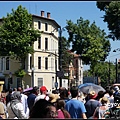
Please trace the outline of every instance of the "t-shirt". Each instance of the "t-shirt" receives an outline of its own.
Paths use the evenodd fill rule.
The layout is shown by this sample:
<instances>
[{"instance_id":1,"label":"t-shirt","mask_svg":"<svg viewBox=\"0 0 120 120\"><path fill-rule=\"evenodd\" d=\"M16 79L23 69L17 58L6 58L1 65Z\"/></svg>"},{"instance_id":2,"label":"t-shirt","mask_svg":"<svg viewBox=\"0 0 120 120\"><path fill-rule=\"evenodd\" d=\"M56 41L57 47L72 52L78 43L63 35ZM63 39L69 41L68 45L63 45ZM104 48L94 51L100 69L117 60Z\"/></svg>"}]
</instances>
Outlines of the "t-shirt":
<instances>
[{"instance_id":1,"label":"t-shirt","mask_svg":"<svg viewBox=\"0 0 120 120\"><path fill-rule=\"evenodd\" d=\"M56 111L58 112L58 114L57 118L63 119L61 118L65 119L63 112L60 110Z\"/></svg>"},{"instance_id":2,"label":"t-shirt","mask_svg":"<svg viewBox=\"0 0 120 120\"><path fill-rule=\"evenodd\" d=\"M88 100L86 104L85 102L85 107L87 112L86 115L88 119L90 117L93 116L93 114L96 108L100 106L101 105L99 101L95 100L91 100L90 98L89 102Z\"/></svg>"},{"instance_id":3,"label":"t-shirt","mask_svg":"<svg viewBox=\"0 0 120 120\"><path fill-rule=\"evenodd\" d=\"M73 118L82 118L82 116L81 115L86 112L86 110L83 102L80 101L76 99L72 99L70 100L66 103L65 108L69 113L72 119Z\"/></svg>"}]
</instances>

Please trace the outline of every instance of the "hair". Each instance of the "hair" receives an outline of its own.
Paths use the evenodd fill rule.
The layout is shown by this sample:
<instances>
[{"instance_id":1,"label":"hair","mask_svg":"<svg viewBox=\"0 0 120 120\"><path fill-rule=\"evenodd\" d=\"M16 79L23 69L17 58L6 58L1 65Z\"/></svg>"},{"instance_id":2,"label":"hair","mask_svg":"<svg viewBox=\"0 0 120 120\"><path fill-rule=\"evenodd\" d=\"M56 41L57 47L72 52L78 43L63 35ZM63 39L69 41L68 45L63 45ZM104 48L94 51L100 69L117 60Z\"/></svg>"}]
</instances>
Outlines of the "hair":
<instances>
[{"instance_id":1,"label":"hair","mask_svg":"<svg viewBox=\"0 0 120 120\"><path fill-rule=\"evenodd\" d=\"M11 89L9 89L9 93L12 93L13 90Z\"/></svg>"},{"instance_id":2,"label":"hair","mask_svg":"<svg viewBox=\"0 0 120 120\"><path fill-rule=\"evenodd\" d=\"M78 96L78 87L74 86L72 86L70 90L72 98L74 98Z\"/></svg>"},{"instance_id":3,"label":"hair","mask_svg":"<svg viewBox=\"0 0 120 120\"><path fill-rule=\"evenodd\" d=\"M60 96L60 97L64 99L64 98L68 97L68 90L66 89L62 90L61 89Z\"/></svg>"},{"instance_id":4,"label":"hair","mask_svg":"<svg viewBox=\"0 0 120 120\"><path fill-rule=\"evenodd\" d=\"M65 118L70 118L70 117L69 113L65 110L65 101L61 99L58 99L57 102L57 109L61 109L61 111L62 111Z\"/></svg>"},{"instance_id":5,"label":"hair","mask_svg":"<svg viewBox=\"0 0 120 120\"><path fill-rule=\"evenodd\" d=\"M113 94L113 90L110 90L109 93L110 96L114 95Z\"/></svg>"},{"instance_id":6,"label":"hair","mask_svg":"<svg viewBox=\"0 0 120 120\"><path fill-rule=\"evenodd\" d=\"M45 118L45 117L50 110L51 107L54 107L54 105L48 101L45 100L45 99L41 99L37 101L34 105L30 111L30 118Z\"/></svg>"},{"instance_id":7,"label":"hair","mask_svg":"<svg viewBox=\"0 0 120 120\"><path fill-rule=\"evenodd\" d=\"M36 87L33 87L32 93L36 93L37 90L39 90L39 87L35 86Z\"/></svg>"},{"instance_id":8,"label":"hair","mask_svg":"<svg viewBox=\"0 0 120 120\"><path fill-rule=\"evenodd\" d=\"M100 98L104 97L105 92L103 91L99 91L96 99L100 99Z\"/></svg>"}]
</instances>

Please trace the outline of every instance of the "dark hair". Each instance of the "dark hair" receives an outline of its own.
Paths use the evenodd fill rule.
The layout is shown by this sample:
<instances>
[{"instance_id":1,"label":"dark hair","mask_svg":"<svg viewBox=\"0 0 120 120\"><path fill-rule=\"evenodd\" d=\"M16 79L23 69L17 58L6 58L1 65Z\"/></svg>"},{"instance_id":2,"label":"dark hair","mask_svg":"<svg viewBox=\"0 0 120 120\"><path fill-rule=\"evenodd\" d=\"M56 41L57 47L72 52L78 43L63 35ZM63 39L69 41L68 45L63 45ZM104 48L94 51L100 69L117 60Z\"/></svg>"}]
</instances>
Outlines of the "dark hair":
<instances>
[{"instance_id":1,"label":"dark hair","mask_svg":"<svg viewBox=\"0 0 120 120\"><path fill-rule=\"evenodd\" d=\"M63 113L65 118L70 118L70 116L68 112L64 109L65 107L65 101L62 99L58 99L57 102L57 109L61 109L61 110Z\"/></svg>"},{"instance_id":2,"label":"dark hair","mask_svg":"<svg viewBox=\"0 0 120 120\"><path fill-rule=\"evenodd\" d=\"M78 87L74 86L72 86L70 90L72 98L74 98L78 96Z\"/></svg>"},{"instance_id":3,"label":"dark hair","mask_svg":"<svg viewBox=\"0 0 120 120\"><path fill-rule=\"evenodd\" d=\"M64 98L68 97L68 90L66 89L62 90L61 89L60 96L60 97L64 99Z\"/></svg>"},{"instance_id":4,"label":"dark hair","mask_svg":"<svg viewBox=\"0 0 120 120\"><path fill-rule=\"evenodd\" d=\"M30 118L45 118L45 117L50 110L50 107L55 105L53 105L53 104L48 101L45 100L45 99L41 99L37 101L34 105L30 111Z\"/></svg>"},{"instance_id":5,"label":"dark hair","mask_svg":"<svg viewBox=\"0 0 120 120\"><path fill-rule=\"evenodd\" d=\"M12 93L12 89L9 89L9 93Z\"/></svg>"},{"instance_id":6,"label":"dark hair","mask_svg":"<svg viewBox=\"0 0 120 120\"><path fill-rule=\"evenodd\" d=\"M103 91L99 91L96 99L98 100L104 96L105 92Z\"/></svg>"},{"instance_id":7,"label":"dark hair","mask_svg":"<svg viewBox=\"0 0 120 120\"><path fill-rule=\"evenodd\" d=\"M32 93L35 93L38 89L39 91L39 87L35 86L36 87L33 87Z\"/></svg>"},{"instance_id":8,"label":"dark hair","mask_svg":"<svg viewBox=\"0 0 120 120\"><path fill-rule=\"evenodd\" d=\"M113 90L110 90L109 93L110 96L114 95L113 94Z\"/></svg>"}]
</instances>

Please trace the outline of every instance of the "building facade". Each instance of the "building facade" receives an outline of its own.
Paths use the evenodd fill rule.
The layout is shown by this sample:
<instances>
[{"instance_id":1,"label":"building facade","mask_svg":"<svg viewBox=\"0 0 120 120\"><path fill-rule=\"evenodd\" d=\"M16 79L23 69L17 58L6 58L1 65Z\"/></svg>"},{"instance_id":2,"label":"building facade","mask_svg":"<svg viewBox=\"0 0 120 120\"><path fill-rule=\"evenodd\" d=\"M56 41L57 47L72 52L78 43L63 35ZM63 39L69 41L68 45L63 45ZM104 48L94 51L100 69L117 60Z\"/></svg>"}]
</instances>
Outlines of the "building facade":
<instances>
[{"instance_id":1,"label":"building facade","mask_svg":"<svg viewBox=\"0 0 120 120\"><path fill-rule=\"evenodd\" d=\"M40 30L41 32L41 36L35 41L33 46L34 50L34 54L28 54L28 56L25 62L25 70L27 74L23 77L22 82L23 87L26 88L26 86L30 86L29 87L33 86L37 86L42 87L40 86L45 85L49 91L55 88L55 84L56 68L58 72L58 43L59 39L58 38L59 34L58 30L60 27L57 22L49 17L52 15L48 12L47 11L47 16L44 16L44 11L41 11L41 15L40 16L36 15L32 15L33 20L33 24L34 28ZM1 56L0 61L0 72L2 77L0 78L4 78L5 83L4 88L8 88L9 86L9 78L12 78L12 82L10 85L12 88L17 87L21 85L21 79L15 76L15 71L19 69L20 67L20 62L9 58L8 56L4 57ZM56 60L57 62L54 61ZM57 65L57 69L56 67Z\"/></svg>"}]
</instances>

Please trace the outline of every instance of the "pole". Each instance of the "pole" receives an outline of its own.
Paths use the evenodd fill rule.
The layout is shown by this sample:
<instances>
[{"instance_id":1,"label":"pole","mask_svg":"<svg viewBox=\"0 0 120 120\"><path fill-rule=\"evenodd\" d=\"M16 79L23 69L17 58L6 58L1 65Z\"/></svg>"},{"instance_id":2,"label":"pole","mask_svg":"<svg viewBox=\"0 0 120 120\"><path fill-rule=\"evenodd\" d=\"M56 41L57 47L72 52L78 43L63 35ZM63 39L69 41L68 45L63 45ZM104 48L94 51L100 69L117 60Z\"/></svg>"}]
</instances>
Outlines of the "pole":
<instances>
[{"instance_id":1,"label":"pole","mask_svg":"<svg viewBox=\"0 0 120 120\"><path fill-rule=\"evenodd\" d=\"M31 78L32 76L31 80L32 78L31 83L32 83L31 87L34 87L34 67L32 67Z\"/></svg>"},{"instance_id":2,"label":"pole","mask_svg":"<svg viewBox=\"0 0 120 120\"><path fill-rule=\"evenodd\" d=\"M110 59L109 61L109 69L108 80L108 86L110 83Z\"/></svg>"},{"instance_id":3,"label":"pole","mask_svg":"<svg viewBox=\"0 0 120 120\"><path fill-rule=\"evenodd\" d=\"M118 74L117 63L117 57L116 59L116 84L118 81L117 82L118 79Z\"/></svg>"},{"instance_id":4,"label":"pole","mask_svg":"<svg viewBox=\"0 0 120 120\"><path fill-rule=\"evenodd\" d=\"M56 50L55 52L55 82L56 86L55 84L56 91L58 86L57 83L57 61Z\"/></svg>"},{"instance_id":5,"label":"pole","mask_svg":"<svg viewBox=\"0 0 120 120\"><path fill-rule=\"evenodd\" d=\"M60 28L59 35L60 33L59 42L59 70L62 71L62 30L60 26ZM59 80L60 84L60 87L62 87L62 78L59 78L60 82Z\"/></svg>"}]
</instances>

